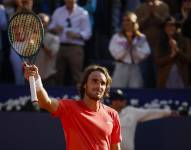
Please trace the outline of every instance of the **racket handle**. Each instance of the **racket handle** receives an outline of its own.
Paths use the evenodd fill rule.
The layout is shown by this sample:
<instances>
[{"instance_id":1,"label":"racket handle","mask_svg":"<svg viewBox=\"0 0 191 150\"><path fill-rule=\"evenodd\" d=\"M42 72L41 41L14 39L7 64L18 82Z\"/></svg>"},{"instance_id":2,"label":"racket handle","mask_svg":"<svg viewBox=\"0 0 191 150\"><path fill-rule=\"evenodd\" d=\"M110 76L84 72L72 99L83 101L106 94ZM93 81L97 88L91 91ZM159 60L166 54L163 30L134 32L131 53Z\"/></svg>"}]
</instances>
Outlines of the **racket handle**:
<instances>
[{"instance_id":1,"label":"racket handle","mask_svg":"<svg viewBox=\"0 0 191 150\"><path fill-rule=\"evenodd\" d=\"M37 102L38 101L36 91L35 81L34 76L30 76L29 78L30 90L31 94L31 98L32 102Z\"/></svg>"}]
</instances>

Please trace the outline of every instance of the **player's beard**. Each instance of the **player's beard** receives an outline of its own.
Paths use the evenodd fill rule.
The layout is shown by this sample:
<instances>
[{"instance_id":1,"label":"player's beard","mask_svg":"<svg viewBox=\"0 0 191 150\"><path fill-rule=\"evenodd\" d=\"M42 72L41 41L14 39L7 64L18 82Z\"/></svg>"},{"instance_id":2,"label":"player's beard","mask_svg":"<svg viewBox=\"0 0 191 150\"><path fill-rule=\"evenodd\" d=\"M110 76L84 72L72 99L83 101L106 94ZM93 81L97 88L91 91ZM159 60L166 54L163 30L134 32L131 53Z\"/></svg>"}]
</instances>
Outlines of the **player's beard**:
<instances>
[{"instance_id":1,"label":"player's beard","mask_svg":"<svg viewBox=\"0 0 191 150\"><path fill-rule=\"evenodd\" d=\"M103 94L96 94L92 92L91 92L88 90L87 89L86 87L85 92L87 96L88 97L93 100L96 101L98 101L102 99L103 98Z\"/></svg>"}]
</instances>

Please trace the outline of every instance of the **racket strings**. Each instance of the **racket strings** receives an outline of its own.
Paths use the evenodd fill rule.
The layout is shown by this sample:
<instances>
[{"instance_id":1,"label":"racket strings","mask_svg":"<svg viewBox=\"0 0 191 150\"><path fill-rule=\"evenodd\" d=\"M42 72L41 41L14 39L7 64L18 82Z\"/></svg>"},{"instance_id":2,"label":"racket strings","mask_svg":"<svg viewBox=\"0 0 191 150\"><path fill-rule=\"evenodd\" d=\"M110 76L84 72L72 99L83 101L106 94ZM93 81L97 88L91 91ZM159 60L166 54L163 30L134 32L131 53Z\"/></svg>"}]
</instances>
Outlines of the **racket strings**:
<instances>
[{"instance_id":1,"label":"racket strings","mask_svg":"<svg viewBox=\"0 0 191 150\"><path fill-rule=\"evenodd\" d=\"M9 34L11 43L13 47L19 55L24 56L31 56L35 54L38 50L41 44L42 38L41 32L42 28L40 21L32 15L27 14L23 14L15 17L12 20L10 24L10 30L11 34Z\"/></svg>"}]
</instances>

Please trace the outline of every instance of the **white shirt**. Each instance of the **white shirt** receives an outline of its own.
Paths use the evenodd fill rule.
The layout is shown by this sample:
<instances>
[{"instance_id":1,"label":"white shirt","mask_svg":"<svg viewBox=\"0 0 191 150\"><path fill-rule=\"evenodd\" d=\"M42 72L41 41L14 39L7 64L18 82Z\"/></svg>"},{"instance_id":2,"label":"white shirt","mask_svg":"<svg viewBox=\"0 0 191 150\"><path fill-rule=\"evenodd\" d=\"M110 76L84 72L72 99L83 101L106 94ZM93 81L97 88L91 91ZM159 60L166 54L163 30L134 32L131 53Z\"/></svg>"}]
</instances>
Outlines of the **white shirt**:
<instances>
[{"instance_id":1,"label":"white shirt","mask_svg":"<svg viewBox=\"0 0 191 150\"><path fill-rule=\"evenodd\" d=\"M59 37L50 33L46 32L44 38L44 45L50 50L51 56L47 55L47 53L42 49L40 50L38 55L37 56L35 64L39 67L39 73L42 79L45 79L52 75L56 73L56 65L55 67L56 61L57 53L59 49Z\"/></svg>"},{"instance_id":2,"label":"white shirt","mask_svg":"<svg viewBox=\"0 0 191 150\"><path fill-rule=\"evenodd\" d=\"M121 150L134 150L135 146L134 147L135 133L137 125L138 122L142 122L154 119L158 119L163 117L168 116L172 113L171 112L169 109L150 109L136 108L128 106L121 111L119 115L121 124L122 139L121 146Z\"/></svg>"},{"instance_id":3,"label":"white shirt","mask_svg":"<svg viewBox=\"0 0 191 150\"><path fill-rule=\"evenodd\" d=\"M59 35L61 44L62 43L67 43L80 45L84 45L84 40L88 40L90 38L91 34L91 26L88 13L86 10L81 7L80 7L77 5L75 5L72 13L70 15L69 13L66 7L67 6L64 6L57 8L53 14L51 24L50 22L49 29L53 29L58 26L64 27L63 28L63 33L62 31ZM69 31L71 31L80 34L83 39L71 39L66 36L66 32ZM68 18L69 18L71 22L72 27L68 27L67 17Z\"/></svg>"},{"instance_id":4,"label":"white shirt","mask_svg":"<svg viewBox=\"0 0 191 150\"><path fill-rule=\"evenodd\" d=\"M139 37L135 37L133 40L132 45L129 44L126 37L118 33L114 34L110 42L109 49L112 56L117 60L119 60L119 58L123 57L122 63L132 64L132 58L134 62L136 64L137 64L147 57L151 52L149 45L144 34L143 34ZM132 51L132 55L131 57L130 51Z\"/></svg>"}]
</instances>

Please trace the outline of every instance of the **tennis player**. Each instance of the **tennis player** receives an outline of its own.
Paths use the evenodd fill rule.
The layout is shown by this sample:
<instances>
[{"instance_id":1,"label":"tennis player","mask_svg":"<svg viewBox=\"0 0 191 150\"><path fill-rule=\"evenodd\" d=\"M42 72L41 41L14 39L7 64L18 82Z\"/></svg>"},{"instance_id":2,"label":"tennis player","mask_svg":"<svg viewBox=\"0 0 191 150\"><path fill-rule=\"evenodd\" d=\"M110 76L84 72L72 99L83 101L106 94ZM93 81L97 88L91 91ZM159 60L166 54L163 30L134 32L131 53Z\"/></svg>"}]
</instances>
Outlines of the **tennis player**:
<instances>
[{"instance_id":1,"label":"tennis player","mask_svg":"<svg viewBox=\"0 0 191 150\"><path fill-rule=\"evenodd\" d=\"M109 90L111 82L111 78L106 68L100 66L94 65L90 66L85 70L84 75L82 79L81 85L79 87L80 95L83 100L77 101L71 99L67 99L55 100L49 98L47 93L43 86L40 76L38 72L38 68L34 65L24 66L24 75L27 80L32 74L35 78L36 82L36 88L39 106L44 109L50 112L53 116L61 118L62 128L63 126L66 142L66 149L69 150L120 150L121 135L119 117L117 111L103 104L102 101L103 97L108 95Z\"/></svg>"}]
</instances>

